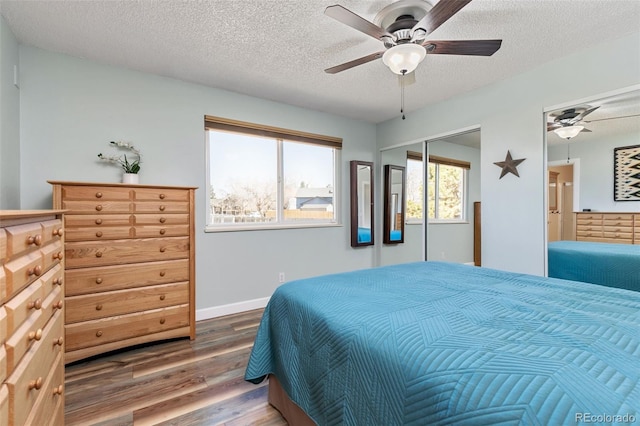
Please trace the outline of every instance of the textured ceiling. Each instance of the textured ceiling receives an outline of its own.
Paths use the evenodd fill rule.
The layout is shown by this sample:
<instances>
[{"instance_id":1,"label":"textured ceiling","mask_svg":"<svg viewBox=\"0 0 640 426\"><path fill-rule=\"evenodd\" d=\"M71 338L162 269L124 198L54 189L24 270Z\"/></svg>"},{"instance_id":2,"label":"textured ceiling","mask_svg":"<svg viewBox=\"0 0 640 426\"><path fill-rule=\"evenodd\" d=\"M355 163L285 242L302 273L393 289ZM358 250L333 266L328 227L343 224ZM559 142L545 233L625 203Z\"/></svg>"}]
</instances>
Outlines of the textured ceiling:
<instances>
[{"instance_id":1,"label":"textured ceiling","mask_svg":"<svg viewBox=\"0 0 640 426\"><path fill-rule=\"evenodd\" d=\"M325 74L323 69L381 50L382 43L324 15L324 9L338 0L260 0L68 1L1 1L0 11L11 29L21 43L100 62L161 75L308 108L373 122L380 122L399 115L400 91L397 79L379 60L333 75ZM594 44L638 31L640 20L640 0L474 0L427 38L434 40L503 39L502 48L491 57L428 55L416 72L416 83L407 87L406 108L408 112L497 81ZM379 10L392 2L388 1L343 0L338 3L372 22Z\"/></svg>"}]
</instances>

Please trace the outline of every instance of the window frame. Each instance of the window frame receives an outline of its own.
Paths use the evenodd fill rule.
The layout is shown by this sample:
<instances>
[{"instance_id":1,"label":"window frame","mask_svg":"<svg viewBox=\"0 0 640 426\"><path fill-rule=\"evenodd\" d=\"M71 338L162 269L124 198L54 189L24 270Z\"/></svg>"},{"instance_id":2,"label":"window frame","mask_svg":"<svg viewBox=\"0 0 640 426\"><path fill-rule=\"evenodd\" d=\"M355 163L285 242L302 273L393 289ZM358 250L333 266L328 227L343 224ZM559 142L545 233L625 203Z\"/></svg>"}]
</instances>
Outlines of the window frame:
<instances>
[{"instance_id":1,"label":"window frame","mask_svg":"<svg viewBox=\"0 0 640 426\"><path fill-rule=\"evenodd\" d=\"M316 134L230 119L205 115L204 120L205 141L206 183L206 203L205 232L251 231L256 230L329 227L342 226L342 211L340 199L341 189L341 159L342 139L335 137ZM211 167L210 160L211 149L210 130L274 139L276 143L277 155L277 161L276 182L277 186L276 201L276 220L271 222L228 224L217 224L212 222L211 203L210 197L211 191ZM333 219L323 220L313 219L307 220L285 221L284 216L284 160L283 148L284 142L304 143L333 149L333 207L334 215Z\"/></svg>"}]
</instances>

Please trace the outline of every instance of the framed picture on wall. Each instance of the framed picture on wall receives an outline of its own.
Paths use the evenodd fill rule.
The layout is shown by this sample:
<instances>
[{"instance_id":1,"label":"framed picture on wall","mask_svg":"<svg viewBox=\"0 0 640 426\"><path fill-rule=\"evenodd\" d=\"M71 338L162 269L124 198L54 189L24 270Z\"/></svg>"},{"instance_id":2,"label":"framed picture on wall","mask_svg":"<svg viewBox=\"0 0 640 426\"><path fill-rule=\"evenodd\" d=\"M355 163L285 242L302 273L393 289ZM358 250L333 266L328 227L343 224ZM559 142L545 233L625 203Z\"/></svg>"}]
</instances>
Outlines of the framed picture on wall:
<instances>
[{"instance_id":1,"label":"framed picture on wall","mask_svg":"<svg viewBox=\"0 0 640 426\"><path fill-rule=\"evenodd\" d=\"M640 201L640 145L629 146L614 148L614 201Z\"/></svg>"}]
</instances>

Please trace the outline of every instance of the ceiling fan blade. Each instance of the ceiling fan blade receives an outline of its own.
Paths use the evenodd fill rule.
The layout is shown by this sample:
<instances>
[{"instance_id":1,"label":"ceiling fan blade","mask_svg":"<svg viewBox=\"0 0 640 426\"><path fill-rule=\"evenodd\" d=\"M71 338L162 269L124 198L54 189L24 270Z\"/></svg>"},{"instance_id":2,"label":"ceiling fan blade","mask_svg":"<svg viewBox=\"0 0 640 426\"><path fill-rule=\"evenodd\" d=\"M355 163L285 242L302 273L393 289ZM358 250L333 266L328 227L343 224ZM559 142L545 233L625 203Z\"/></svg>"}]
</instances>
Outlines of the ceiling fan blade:
<instances>
[{"instance_id":1,"label":"ceiling fan blade","mask_svg":"<svg viewBox=\"0 0 640 426\"><path fill-rule=\"evenodd\" d=\"M586 128L585 128L581 130L581 133L586 132L592 132L592 131Z\"/></svg>"},{"instance_id":2,"label":"ceiling fan blade","mask_svg":"<svg viewBox=\"0 0 640 426\"><path fill-rule=\"evenodd\" d=\"M356 66L364 64L377 59L381 58L384 51L380 51L351 61L332 67L325 69L325 73L333 74L352 68Z\"/></svg>"},{"instance_id":3,"label":"ceiling fan blade","mask_svg":"<svg viewBox=\"0 0 640 426\"><path fill-rule=\"evenodd\" d=\"M423 18L414 25L411 31L412 35L417 29L424 29L428 35L430 34L436 29L450 18L471 1L472 0L440 0Z\"/></svg>"},{"instance_id":4,"label":"ceiling fan blade","mask_svg":"<svg viewBox=\"0 0 640 426\"><path fill-rule=\"evenodd\" d=\"M601 106L597 106L589 108L583 112L579 114L572 120L570 120L574 123L576 123L583 120L584 117L596 110Z\"/></svg>"},{"instance_id":5,"label":"ceiling fan blade","mask_svg":"<svg viewBox=\"0 0 640 426\"><path fill-rule=\"evenodd\" d=\"M586 120L583 122L588 123L603 121L615 119L628 118L636 117L640 117L640 114L632 114L634 115L629 115L623 116L613 117L598 119L586 121Z\"/></svg>"},{"instance_id":6,"label":"ceiling fan blade","mask_svg":"<svg viewBox=\"0 0 640 426\"><path fill-rule=\"evenodd\" d=\"M361 32L379 40L383 37L393 37L389 32L354 13L340 5L327 6L324 13L328 16Z\"/></svg>"},{"instance_id":7,"label":"ceiling fan blade","mask_svg":"<svg viewBox=\"0 0 640 426\"><path fill-rule=\"evenodd\" d=\"M501 47L502 40L470 40L448 41L437 41L429 40L421 44L427 49L427 54L439 54L462 55L491 56Z\"/></svg>"}]
</instances>

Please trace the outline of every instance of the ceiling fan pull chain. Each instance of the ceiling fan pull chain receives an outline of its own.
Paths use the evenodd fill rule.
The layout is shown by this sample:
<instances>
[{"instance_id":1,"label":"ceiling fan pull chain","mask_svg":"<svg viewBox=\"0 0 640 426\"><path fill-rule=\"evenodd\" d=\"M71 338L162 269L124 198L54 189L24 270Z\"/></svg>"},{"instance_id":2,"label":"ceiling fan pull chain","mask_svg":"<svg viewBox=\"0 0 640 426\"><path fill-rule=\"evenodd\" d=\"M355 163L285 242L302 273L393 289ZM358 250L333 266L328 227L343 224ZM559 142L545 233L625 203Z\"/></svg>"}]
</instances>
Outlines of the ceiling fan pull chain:
<instances>
[{"instance_id":1,"label":"ceiling fan pull chain","mask_svg":"<svg viewBox=\"0 0 640 426\"><path fill-rule=\"evenodd\" d=\"M571 163L570 162L570 143L567 143L567 164Z\"/></svg>"},{"instance_id":2,"label":"ceiling fan pull chain","mask_svg":"<svg viewBox=\"0 0 640 426\"><path fill-rule=\"evenodd\" d=\"M407 71L403 70L401 78L401 107L400 111L402 115L402 119L405 120L404 109L404 104L405 88L405 84L406 72Z\"/></svg>"}]
</instances>

